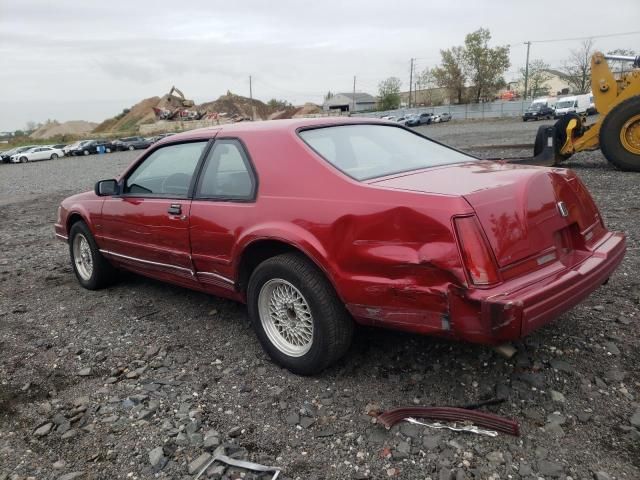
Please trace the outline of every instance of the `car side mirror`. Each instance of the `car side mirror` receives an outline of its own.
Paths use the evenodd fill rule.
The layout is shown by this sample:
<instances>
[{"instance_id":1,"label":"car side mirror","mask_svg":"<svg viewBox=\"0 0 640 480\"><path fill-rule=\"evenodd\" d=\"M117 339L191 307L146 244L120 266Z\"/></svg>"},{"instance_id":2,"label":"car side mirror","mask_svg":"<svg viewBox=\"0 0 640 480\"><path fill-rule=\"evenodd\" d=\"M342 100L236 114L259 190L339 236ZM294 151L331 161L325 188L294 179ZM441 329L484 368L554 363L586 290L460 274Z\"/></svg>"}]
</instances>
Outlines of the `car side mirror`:
<instances>
[{"instance_id":1,"label":"car side mirror","mask_svg":"<svg viewBox=\"0 0 640 480\"><path fill-rule=\"evenodd\" d=\"M104 180L100 181L95 184L95 194L98 196L108 196L115 195L119 193L119 187L117 181L114 179L110 179L108 180Z\"/></svg>"}]
</instances>

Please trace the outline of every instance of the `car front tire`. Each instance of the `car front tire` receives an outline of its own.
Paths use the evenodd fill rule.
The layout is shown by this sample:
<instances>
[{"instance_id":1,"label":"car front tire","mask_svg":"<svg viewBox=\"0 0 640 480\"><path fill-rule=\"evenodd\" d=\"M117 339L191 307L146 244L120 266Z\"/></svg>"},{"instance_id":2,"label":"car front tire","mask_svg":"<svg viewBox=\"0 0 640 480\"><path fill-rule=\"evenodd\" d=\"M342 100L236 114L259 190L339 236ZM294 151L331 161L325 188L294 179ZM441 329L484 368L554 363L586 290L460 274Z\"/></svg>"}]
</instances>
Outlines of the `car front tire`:
<instances>
[{"instance_id":1,"label":"car front tire","mask_svg":"<svg viewBox=\"0 0 640 480\"><path fill-rule=\"evenodd\" d=\"M81 286L90 290L97 290L105 287L111 284L115 281L117 272L115 268L108 262L100 252L98 247L87 225L82 221L78 221L71 226L69 237L69 249L72 266L77 279Z\"/></svg>"},{"instance_id":2,"label":"car front tire","mask_svg":"<svg viewBox=\"0 0 640 480\"><path fill-rule=\"evenodd\" d=\"M56 160L58 157L58 155L54 153L54 154L51 155L50 159L52 160Z\"/></svg>"},{"instance_id":3,"label":"car front tire","mask_svg":"<svg viewBox=\"0 0 640 480\"><path fill-rule=\"evenodd\" d=\"M347 352L353 335L353 320L324 274L302 254L293 253L273 257L261 263L251 275L247 292L247 300L250 317L259 340L265 350L276 363L298 375L311 375L316 374L335 362Z\"/></svg>"},{"instance_id":4,"label":"car front tire","mask_svg":"<svg viewBox=\"0 0 640 480\"><path fill-rule=\"evenodd\" d=\"M127 148L131 151L132 151L136 148L132 145Z\"/></svg>"}]
</instances>

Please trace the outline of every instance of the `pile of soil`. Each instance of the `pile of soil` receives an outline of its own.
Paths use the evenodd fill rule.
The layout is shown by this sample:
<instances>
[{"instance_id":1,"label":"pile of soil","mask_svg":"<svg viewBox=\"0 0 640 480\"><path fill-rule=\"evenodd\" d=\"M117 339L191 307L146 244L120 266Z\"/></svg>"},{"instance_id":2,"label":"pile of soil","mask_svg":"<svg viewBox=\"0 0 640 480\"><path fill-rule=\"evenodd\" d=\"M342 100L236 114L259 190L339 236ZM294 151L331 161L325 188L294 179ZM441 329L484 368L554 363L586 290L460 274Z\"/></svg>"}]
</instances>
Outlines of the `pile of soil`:
<instances>
[{"instance_id":1,"label":"pile of soil","mask_svg":"<svg viewBox=\"0 0 640 480\"><path fill-rule=\"evenodd\" d=\"M249 119L253 117L253 109L255 109L255 119L258 120L268 119L271 113L271 109L264 103L258 100L233 94L229 90L226 95L221 96L215 101L204 103L196 107L200 111L204 110L221 114L226 114L227 117L245 118Z\"/></svg>"},{"instance_id":2,"label":"pile of soil","mask_svg":"<svg viewBox=\"0 0 640 480\"><path fill-rule=\"evenodd\" d=\"M79 121L70 121L62 123L55 121L48 122L33 132L29 137L33 139L45 139L64 135L77 136L81 136L89 133L95 129L97 125L96 123L78 120Z\"/></svg>"},{"instance_id":3,"label":"pile of soil","mask_svg":"<svg viewBox=\"0 0 640 480\"><path fill-rule=\"evenodd\" d=\"M107 132L123 132L134 131L142 124L154 122L156 117L153 108L160 107L167 96L161 97L156 96L145 99L128 109L126 109L120 114L104 121L95 128L94 132L98 133Z\"/></svg>"}]
</instances>

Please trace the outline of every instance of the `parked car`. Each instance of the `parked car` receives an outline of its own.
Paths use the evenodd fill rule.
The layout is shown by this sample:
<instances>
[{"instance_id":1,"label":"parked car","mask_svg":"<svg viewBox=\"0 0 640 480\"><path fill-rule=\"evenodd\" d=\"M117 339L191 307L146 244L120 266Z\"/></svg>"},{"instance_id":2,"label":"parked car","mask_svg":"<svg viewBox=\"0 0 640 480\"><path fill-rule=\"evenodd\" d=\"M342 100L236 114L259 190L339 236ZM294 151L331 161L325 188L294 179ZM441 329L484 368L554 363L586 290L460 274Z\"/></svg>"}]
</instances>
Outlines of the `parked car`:
<instances>
[{"instance_id":1,"label":"parked car","mask_svg":"<svg viewBox=\"0 0 640 480\"><path fill-rule=\"evenodd\" d=\"M63 200L55 226L56 235L69 244L71 265L81 286L98 290L116 280L116 269L125 269L171 283L247 303L250 317L260 342L274 361L298 374L314 374L336 361L349 347L356 323L487 344L516 340L553 321L605 283L625 255L625 234L609 231L585 185L572 170L482 160L443 145L402 126L371 119L322 118L240 123L190 131L157 142L118 177L98 182L93 190Z\"/></svg>"},{"instance_id":2,"label":"parked car","mask_svg":"<svg viewBox=\"0 0 640 480\"><path fill-rule=\"evenodd\" d=\"M534 101L527 109L523 114L522 119L525 122L529 120L552 119L555 115L555 109L542 102L536 102Z\"/></svg>"},{"instance_id":3,"label":"parked car","mask_svg":"<svg viewBox=\"0 0 640 480\"><path fill-rule=\"evenodd\" d=\"M395 118L393 121L401 125L406 125L406 123L411 117L411 115L406 115L408 116L403 116Z\"/></svg>"},{"instance_id":4,"label":"parked car","mask_svg":"<svg viewBox=\"0 0 640 480\"><path fill-rule=\"evenodd\" d=\"M445 113L436 114L431 122L436 123L442 123L447 122L451 120L452 116L450 113L444 112Z\"/></svg>"},{"instance_id":5,"label":"parked car","mask_svg":"<svg viewBox=\"0 0 640 480\"><path fill-rule=\"evenodd\" d=\"M149 140L142 137L137 136L135 137L128 137L119 139L113 142L113 147L116 149L121 151L126 150L144 149L148 148L152 144Z\"/></svg>"},{"instance_id":6,"label":"parked car","mask_svg":"<svg viewBox=\"0 0 640 480\"><path fill-rule=\"evenodd\" d=\"M85 141L79 141L69 144L62 148L62 149L66 156L67 155L71 155L71 151L76 149L79 145L83 143Z\"/></svg>"},{"instance_id":7,"label":"parked car","mask_svg":"<svg viewBox=\"0 0 640 480\"><path fill-rule=\"evenodd\" d=\"M406 126L416 126L424 124L431 124L433 117L433 113L420 113L422 114L417 114L410 116L412 117L406 121Z\"/></svg>"},{"instance_id":8,"label":"parked car","mask_svg":"<svg viewBox=\"0 0 640 480\"><path fill-rule=\"evenodd\" d=\"M589 94L589 106L587 109L587 115L593 115L598 113L597 109L594 102L594 98L592 94Z\"/></svg>"},{"instance_id":9,"label":"parked car","mask_svg":"<svg viewBox=\"0 0 640 480\"><path fill-rule=\"evenodd\" d=\"M81 142L68 152L72 155L87 155L99 153L110 153L114 148L113 144L109 140L99 139L94 140L86 140Z\"/></svg>"},{"instance_id":10,"label":"parked car","mask_svg":"<svg viewBox=\"0 0 640 480\"><path fill-rule=\"evenodd\" d=\"M33 145L29 145L31 146L23 146L14 148L6 151L1 154L0 153L0 157L2 161L2 163L8 163L11 161L11 157L16 154L24 152L31 149L35 147L37 147Z\"/></svg>"},{"instance_id":11,"label":"parked car","mask_svg":"<svg viewBox=\"0 0 640 480\"><path fill-rule=\"evenodd\" d=\"M15 154L11 156L11 163L23 163L42 160L54 160L65 155L63 151L64 150L52 148L47 146L38 146Z\"/></svg>"}]
</instances>

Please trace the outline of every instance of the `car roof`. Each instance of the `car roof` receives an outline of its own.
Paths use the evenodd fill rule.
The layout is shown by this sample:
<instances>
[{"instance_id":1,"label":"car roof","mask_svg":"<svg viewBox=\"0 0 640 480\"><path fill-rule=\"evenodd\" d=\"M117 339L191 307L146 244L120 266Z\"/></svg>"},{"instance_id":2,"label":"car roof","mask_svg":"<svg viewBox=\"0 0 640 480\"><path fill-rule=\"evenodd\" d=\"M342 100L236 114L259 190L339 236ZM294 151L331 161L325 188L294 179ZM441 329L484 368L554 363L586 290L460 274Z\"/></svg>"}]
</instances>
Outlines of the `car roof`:
<instances>
[{"instance_id":1,"label":"car roof","mask_svg":"<svg viewBox=\"0 0 640 480\"><path fill-rule=\"evenodd\" d=\"M375 118L361 117L356 118L342 117L322 117L320 118L306 118L273 120L257 121L253 122L249 121L197 129L173 135L160 140L157 145L172 143L188 140L196 140L209 139L215 136L234 136L254 132L293 133L299 129L308 128L314 128L343 125L374 124L397 126L397 123Z\"/></svg>"}]
</instances>

